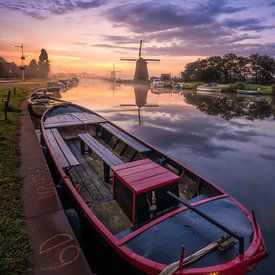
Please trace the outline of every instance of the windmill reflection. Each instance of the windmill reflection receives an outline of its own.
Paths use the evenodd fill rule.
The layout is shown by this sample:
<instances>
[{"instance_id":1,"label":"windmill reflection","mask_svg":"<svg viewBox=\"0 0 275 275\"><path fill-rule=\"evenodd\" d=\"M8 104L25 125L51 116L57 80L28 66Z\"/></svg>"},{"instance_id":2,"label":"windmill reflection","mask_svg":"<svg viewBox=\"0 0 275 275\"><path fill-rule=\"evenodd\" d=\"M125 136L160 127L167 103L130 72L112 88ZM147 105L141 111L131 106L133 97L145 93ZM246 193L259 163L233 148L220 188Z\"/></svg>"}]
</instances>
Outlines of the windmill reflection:
<instances>
[{"instance_id":1,"label":"windmill reflection","mask_svg":"<svg viewBox=\"0 0 275 275\"><path fill-rule=\"evenodd\" d=\"M112 96L114 97L115 96L115 92L116 90L120 90L121 86L121 84L114 81L115 82L111 82L110 88L113 92Z\"/></svg>"},{"instance_id":2,"label":"windmill reflection","mask_svg":"<svg viewBox=\"0 0 275 275\"><path fill-rule=\"evenodd\" d=\"M184 95L186 102L195 106L201 111L206 113L210 115L220 116L225 119L230 120L230 119L243 117L249 120L272 118L275 119L274 97L272 98L272 102L263 97L235 96L228 96L213 94L205 94L205 95L193 93L188 93Z\"/></svg>"},{"instance_id":3,"label":"windmill reflection","mask_svg":"<svg viewBox=\"0 0 275 275\"><path fill-rule=\"evenodd\" d=\"M148 86L144 85L134 85L135 99L135 104L120 104L121 107L128 107L137 106L138 116L138 121L140 126L141 124L141 108L148 107L159 107L159 105L157 104L148 104L147 101L147 97L149 89Z\"/></svg>"}]
</instances>

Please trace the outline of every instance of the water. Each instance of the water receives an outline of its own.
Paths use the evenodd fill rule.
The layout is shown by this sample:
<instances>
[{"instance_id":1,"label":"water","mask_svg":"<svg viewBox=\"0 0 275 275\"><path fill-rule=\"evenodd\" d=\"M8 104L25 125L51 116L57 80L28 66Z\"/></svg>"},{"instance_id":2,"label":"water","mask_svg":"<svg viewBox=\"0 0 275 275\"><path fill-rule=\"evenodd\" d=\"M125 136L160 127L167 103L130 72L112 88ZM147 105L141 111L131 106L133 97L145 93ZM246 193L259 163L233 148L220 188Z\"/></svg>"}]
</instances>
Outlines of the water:
<instances>
[{"instance_id":1,"label":"water","mask_svg":"<svg viewBox=\"0 0 275 275\"><path fill-rule=\"evenodd\" d=\"M145 86L120 85L98 80L83 79L78 87L62 94L62 99L84 106L99 113L118 125L136 135L187 165L195 171L215 183L241 202L246 208L255 210L257 221L260 225L270 256L260 264L253 274L271 274L273 270L273 263L275 252L275 202L274 198L275 188L275 100L271 98L259 99L252 97L219 97L211 95L194 95L190 90L183 93L160 90L152 92Z\"/></svg>"}]
</instances>

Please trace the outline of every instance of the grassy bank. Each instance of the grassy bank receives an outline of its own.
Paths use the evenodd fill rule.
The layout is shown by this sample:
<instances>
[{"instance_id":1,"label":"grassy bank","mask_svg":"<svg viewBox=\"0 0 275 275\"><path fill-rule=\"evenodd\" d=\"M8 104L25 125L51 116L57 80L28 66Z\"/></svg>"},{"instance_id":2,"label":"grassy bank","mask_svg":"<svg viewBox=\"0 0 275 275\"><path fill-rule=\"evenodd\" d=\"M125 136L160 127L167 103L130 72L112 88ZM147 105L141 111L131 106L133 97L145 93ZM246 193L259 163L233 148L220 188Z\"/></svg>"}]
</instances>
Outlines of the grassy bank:
<instances>
[{"instance_id":1,"label":"grassy bank","mask_svg":"<svg viewBox=\"0 0 275 275\"><path fill-rule=\"evenodd\" d=\"M30 266L31 256L31 247L26 232L23 219L23 214L21 198L21 192L22 184L18 170L20 163L20 150L19 146L20 130L20 105L22 101L30 91L42 85L40 84L26 84L16 89L16 95L12 90L8 115L8 120L4 122L3 105L3 101L8 92L9 88L0 86L0 274L27 274Z\"/></svg>"},{"instance_id":2,"label":"grassy bank","mask_svg":"<svg viewBox=\"0 0 275 275\"><path fill-rule=\"evenodd\" d=\"M272 94L272 86L268 86L264 85L247 83L239 82L240 83L226 84L218 85L226 92L231 92L233 93L237 91L235 90L252 90L256 91L259 87L265 94Z\"/></svg>"}]
</instances>

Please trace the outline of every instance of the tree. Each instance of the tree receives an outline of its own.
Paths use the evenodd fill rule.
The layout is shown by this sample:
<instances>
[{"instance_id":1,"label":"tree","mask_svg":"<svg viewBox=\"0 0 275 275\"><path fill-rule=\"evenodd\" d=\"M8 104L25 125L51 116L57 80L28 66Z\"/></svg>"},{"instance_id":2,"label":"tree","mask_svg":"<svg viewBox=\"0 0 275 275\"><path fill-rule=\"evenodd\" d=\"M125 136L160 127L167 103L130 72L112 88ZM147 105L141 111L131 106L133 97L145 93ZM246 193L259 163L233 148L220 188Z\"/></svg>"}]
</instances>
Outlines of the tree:
<instances>
[{"instance_id":1,"label":"tree","mask_svg":"<svg viewBox=\"0 0 275 275\"><path fill-rule=\"evenodd\" d=\"M258 54L254 54L249 57L251 65L251 73L255 78L256 83L265 84L270 84L273 78L273 74L275 73L275 62L273 58L266 55L261 56Z\"/></svg>"},{"instance_id":2,"label":"tree","mask_svg":"<svg viewBox=\"0 0 275 275\"><path fill-rule=\"evenodd\" d=\"M185 67L185 69L182 75L184 81L199 81L201 78L201 61L199 58L197 61L190 63L188 63Z\"/></svg>"},{"instance_id":3,"label":"tree","mask_svg":"<svg viewBox=\"0 0 275 275\"><path fill-rule=\"evenodd\" d=\"M193 81L216 82L221 82L230 83L240 81L245 81L252 77L253 77L256 83L267 84L271 83L275 72L275 62L273 58L266 55L261 56L258 54L251 55L249 58L240 56L236 56L234 53L229 53L222 57L218 56L214 56L204 59L200 59L194 62L188 63L185 67L185 69L182 73L182 77L184 81Z\"/></svg>"},{"instance_id":4,"label":"tree","mask_svg":"<svg viewBox=\"0 0 275 275\"><path fill-rule=\"evenodd\" d=\"M38 68L40 77L44 78L48 78L50 67L48 57L48 55L45 49L41 49L41 53L39 57Z\"/></svg>"},{"instance_id":5,"label":"tree","mask_svg":"<svg viewBox=\"0 0 275 275\"><path fill-rule=\"evenodd\" d=\"M35 78L39 76L38 65L35 59L32 59L29 65L26 69L26 76L31 78Z\"/></svg>"}]
</instances>

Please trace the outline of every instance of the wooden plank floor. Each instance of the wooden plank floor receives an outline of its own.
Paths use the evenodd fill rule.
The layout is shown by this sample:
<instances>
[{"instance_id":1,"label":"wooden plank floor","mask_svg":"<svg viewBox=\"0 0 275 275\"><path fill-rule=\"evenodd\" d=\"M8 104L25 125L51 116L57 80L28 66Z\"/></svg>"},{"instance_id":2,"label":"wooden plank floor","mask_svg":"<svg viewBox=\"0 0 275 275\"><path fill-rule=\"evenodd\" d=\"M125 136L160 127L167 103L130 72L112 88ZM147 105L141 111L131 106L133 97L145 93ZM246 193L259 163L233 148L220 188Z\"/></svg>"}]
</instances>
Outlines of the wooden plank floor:
<instances>
[{"instance_id":1,"label":"wooden plank floor","mask_svg":"<svg viewBox=\"0 0 275 275\"><path fill-rule=\"evenodd\" d=\"M80 193L86 202L92 202L96 203L100 201L108 201L112 200L111 187L111 183L106 183L103 179L103 169L100 165L99 160L94 159L91 154L86 154L82 155L80 151L79 143L76 139L66 142L76 157L80 164L80 165L70 169L69 174L75 182L80 184Z\"/></svg>"},{"instance_id":2,"label":"wooden plank floor","mask_svg":"<svg viewBox=\"0 0 275 275\"><path fill-rule=\"evenodd\" d=\"M78 161L79 161L80 165L72 168L69 170L69 174L76 185L78 182L80 185L80 194L89 205L91 209L108 229L114 234L116 234L133 226L133 225L116 201L112 200L112 188L111 184L104 181L102 161L97 158L90 153L81 155L79 140L74 139L66 142Z\"/></svg>"}]
</instances>

